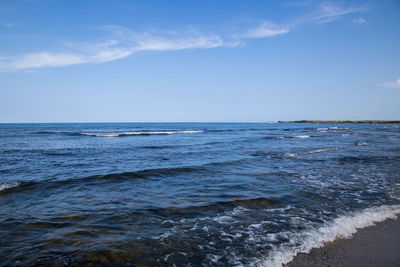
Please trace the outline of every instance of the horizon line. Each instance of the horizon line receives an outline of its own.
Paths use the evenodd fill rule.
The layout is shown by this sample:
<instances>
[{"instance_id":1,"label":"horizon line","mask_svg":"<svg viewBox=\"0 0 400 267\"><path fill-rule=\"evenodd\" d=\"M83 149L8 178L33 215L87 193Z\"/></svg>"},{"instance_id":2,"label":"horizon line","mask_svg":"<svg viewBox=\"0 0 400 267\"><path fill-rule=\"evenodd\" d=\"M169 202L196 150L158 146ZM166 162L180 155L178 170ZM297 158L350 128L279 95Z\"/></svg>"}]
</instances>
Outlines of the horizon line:
<instances>
[{"instance_id":1,"label":"horizon line","mask_svg":"<svg viewBox=\"0 0 400 267\"><path fill-rule=\"evenodd\" d=\"M0 122L0 124L83 124L83 123L87 124L110 123L169 123L341 123L372 122L370 123L379 122L395 122L400 123L400 119L372 119L350 120L338 120L334 119L322 120L307 119L307 120L302 119L300 120L283 120L261 121L83 121L79 122L79 121L55 122Z\"/></svg>"}]
</instances>

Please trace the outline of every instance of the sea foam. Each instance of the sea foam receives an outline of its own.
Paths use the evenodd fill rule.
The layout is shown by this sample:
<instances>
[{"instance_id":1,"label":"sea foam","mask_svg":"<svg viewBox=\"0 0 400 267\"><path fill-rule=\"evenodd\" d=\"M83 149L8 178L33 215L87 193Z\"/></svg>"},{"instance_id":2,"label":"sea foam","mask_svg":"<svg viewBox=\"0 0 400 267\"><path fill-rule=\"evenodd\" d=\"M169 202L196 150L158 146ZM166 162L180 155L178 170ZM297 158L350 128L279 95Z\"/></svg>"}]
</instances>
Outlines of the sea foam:
<instances>
[{"instance_id":1,"label":"sea foam","mask_svg":"<svg viewBox=\"0 0 400 267\"><path fill-rule=\"evenodd\" d=\"M312 154L325 152L334 151L338 150L340 148L322 148L320 149L312 150L304 152L300 152L286 153L284 154L288 157L295 157L299 155L308 155Z\"/></svg>"},{"instance_id":2,"label":"sea foam","mask_svg":"<svg viewBox=\"0 0 400 267\"><path fill-rule=\"evenodd\" d=\"M308 138L312 136L309 135L301 135L297 136L292 136L295 138Z\"/></svg>"},{"instance_id":3,"label":"sea foam","mask_svg":"<svg viewBox=\"0 0 400 267\"><path fill-rule=\"evenodd\" d=\"M192 130L190 131L160 131L148 132L144 131L132 132L127 132L107 133L80 133L80 135L88 136L103 137L115 137L126 136L145 135L161 135L180 134L189 134L200 133L205 132L200 130L194 131L196 130Z\"/></svg>"},{"instance_id":4,"label":"sea foam","mask_svg":"<svg viewBox=\"0 0 400 267\"><path fill-rule=\"evenodd\" d=\"M8 183L4 183L0 184L0 191L1 191L12 188L17 187L22 183L20 182L10 182Z\"/></svg>"},{"instance_id":5,"label":"sea foam","mask_svg":"<svg viewBox=\"0 0 400 267\"><path fill-rule=\"evenodd\" d=\"M325 243L333 241L339 238L349 238L360 229L374 225L387 219L397 219L397 215L400 214L400 205L389 206L385 205L383 206L368 208L352 214L339 217L319 228L314 229L298 233L289 233L287 237L289 244L283 244L274 248L270 254L265 259L257 260L250 265L255 266L263 266L267 267L278 266L282 266L290 262L299 253L308 253L311 249L323 247Z\"/></svg>"}]
</instances>

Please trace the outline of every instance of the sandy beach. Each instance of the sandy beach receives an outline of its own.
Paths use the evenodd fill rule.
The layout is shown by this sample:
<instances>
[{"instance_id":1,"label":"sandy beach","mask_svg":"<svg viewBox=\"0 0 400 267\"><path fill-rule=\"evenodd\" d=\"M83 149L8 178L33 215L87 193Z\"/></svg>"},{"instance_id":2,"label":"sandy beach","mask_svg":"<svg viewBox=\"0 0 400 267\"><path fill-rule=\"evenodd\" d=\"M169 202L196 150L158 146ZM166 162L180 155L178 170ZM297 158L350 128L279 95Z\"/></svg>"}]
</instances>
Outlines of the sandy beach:
<instances>
[{"instance_id":1,"label":"sandy beach","mask_svg":"<svg viewBox=\"0 0 400 267\"><path fill-rule=\"evenodd\" d=\"M351 239L342 239L331 242L320 248L311 250L310 253L301 253L296 256L293 261L286 265L287 267L314 266L387 266L400 266L400 219L395 220L388 220L370 227L362 229L355 233Z\"/></svg>"}]
</instances>

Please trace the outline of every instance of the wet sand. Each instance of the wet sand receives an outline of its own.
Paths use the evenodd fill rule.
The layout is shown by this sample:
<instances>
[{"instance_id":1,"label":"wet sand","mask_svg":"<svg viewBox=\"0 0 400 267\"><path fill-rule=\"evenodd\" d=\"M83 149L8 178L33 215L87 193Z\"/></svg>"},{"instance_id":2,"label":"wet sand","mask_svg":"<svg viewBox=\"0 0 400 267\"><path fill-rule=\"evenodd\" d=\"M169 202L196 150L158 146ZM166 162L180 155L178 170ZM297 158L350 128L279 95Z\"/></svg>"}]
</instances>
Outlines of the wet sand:
<instances>
[{"instance_id":1,"label":"wet sand","mask_svg":"<svg viewBox=\"0 0 400 267\"><path fill-rule=\"evenodd\" d=\"M296 256L293 261L287 264L288 267L329 266L378 266L382 267L389 266L400 266L400 219L395 220L388 220L379 224L359 230L351 239L342 239L331 242L320 248L311 250L310 253L301 253Z\"/></svg>"}]
</instances>

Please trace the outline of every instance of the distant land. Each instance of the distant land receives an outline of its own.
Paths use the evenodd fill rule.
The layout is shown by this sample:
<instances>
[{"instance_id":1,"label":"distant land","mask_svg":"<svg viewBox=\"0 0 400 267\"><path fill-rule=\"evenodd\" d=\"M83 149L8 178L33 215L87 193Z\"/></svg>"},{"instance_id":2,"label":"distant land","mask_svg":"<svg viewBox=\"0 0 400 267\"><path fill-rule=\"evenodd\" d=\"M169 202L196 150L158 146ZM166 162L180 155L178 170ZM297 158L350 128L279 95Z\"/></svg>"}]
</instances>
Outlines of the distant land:
<instances>
[{"instance_id":1,"label":"distant land","mask_svg":"<svg viewBox=\"0 0 400 267\"><path fill-rule=\"evenodd\" d=\"M298 120L296 121L277 121L280 123L400 123L400 120Z\"/></svg>"}]
</instances>

